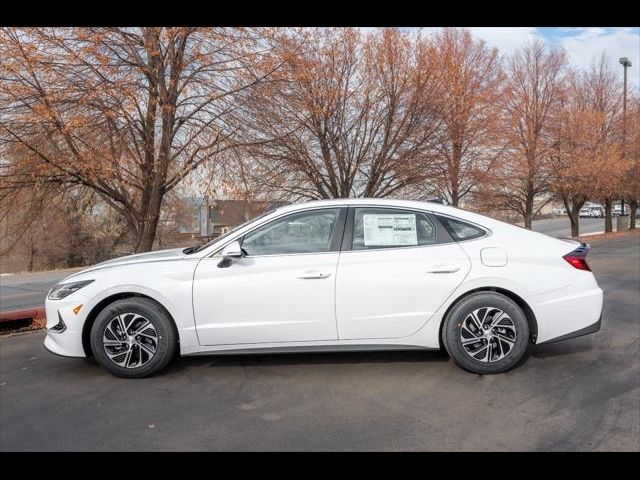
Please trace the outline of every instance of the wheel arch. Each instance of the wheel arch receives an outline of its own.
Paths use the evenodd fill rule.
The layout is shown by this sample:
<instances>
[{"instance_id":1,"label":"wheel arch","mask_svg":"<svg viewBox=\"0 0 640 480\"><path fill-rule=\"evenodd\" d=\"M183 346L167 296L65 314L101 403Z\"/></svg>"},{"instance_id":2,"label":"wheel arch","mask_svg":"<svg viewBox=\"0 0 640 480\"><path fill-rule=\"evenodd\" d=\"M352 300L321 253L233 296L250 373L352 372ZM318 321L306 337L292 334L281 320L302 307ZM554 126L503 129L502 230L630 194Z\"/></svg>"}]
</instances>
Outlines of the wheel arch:
<instances>
[{"instance_id":1,"label":"wheel arch","mask_svg":"<svg viewBox=\"0 0 640 480\"><path fill-rule=\"evenodd\" d=\"M87 315L82 330L82 345L86 356L89 357L93 356L90 337L92 327L97 317L103 309L112 303L118 300L135 297L146 298L152 301L166 312L177 331L177 326L175 320L167 308L158 300L146 294L135 292L120 292L108 296L98 302Z\"/></svg>"},{"instance_id":2,"label":"wheel arch","mask_svg":"<svg viewBox=\"0 0 640 480\"><path fill-rule=\"evenodd\" d=\"M449 305L444 314L440 323L438 340L439 339L440 348L444 348L442 333L446 320L451 310L462 300L473 294L483 292L492 292L501 294L511 299L523 310L529 326L530 334L530 340L535 344L538 333L538 325L536 317L533 311L526 301L520 296L506 288L490 286L491 287L480 287L464 292Z\"/></svg>"}]
</instances>

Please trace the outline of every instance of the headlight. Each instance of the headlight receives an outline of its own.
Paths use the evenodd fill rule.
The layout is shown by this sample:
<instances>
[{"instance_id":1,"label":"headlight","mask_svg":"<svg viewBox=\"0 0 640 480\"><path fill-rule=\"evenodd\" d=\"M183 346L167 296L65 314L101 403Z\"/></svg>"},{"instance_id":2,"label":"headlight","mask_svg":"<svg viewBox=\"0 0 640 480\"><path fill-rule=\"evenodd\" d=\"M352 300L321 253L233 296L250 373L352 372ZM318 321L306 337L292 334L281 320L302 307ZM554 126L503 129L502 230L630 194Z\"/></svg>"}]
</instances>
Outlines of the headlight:
<instances>
[{"instance_id":1,"label":"headlight","mask_svg":"<svg viewBox=\"0 0 640 480\"><path fill-rule=\"evenodd\" d=\"M60 284L57 285L52 288L48 295L48 299L53 300L58 300L62 299L66 297L89 284L95 280L85 280L87 281L82 281Z\"/></svg>"}]
</instances>

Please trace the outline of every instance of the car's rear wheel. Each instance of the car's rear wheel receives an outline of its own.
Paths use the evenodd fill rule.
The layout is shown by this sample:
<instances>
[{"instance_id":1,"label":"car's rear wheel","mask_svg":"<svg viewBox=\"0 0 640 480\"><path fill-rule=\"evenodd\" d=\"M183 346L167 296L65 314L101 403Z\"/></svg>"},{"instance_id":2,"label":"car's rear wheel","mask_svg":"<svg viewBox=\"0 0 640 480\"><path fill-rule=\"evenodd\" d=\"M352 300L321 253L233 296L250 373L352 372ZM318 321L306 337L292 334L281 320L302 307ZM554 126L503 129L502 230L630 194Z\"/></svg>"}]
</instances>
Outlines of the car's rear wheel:
<instances>
[{"instance_id":1,"label":"car's rear wheel","mask_svg":"<svg viewBox=\"0 0 640 480\"><path fill-rule=\"evenodd\" d=\"M139 378L151 376L165 368L175 353L177 338L174 324L166 311L154 301L141 297L133 297L114 301L98 314L91 331L91 347L97 361L114 375L127 378Z\"/></svg>"},{"instance_id":2,"label":"car's rear wheel","mask_svg":"<svg viewBox=\"0 0 640 480\"><path fill-rule=\"evenodd\" d=\"M529 348L529 326L524 312L512 299L494 292L479 292L466 297L454 306L447 316L443 330L443 343L448 353L458 365L469 371L480 374L490 374L504 372L512 368L522 360Z\"/></svg>"}]
</instances>

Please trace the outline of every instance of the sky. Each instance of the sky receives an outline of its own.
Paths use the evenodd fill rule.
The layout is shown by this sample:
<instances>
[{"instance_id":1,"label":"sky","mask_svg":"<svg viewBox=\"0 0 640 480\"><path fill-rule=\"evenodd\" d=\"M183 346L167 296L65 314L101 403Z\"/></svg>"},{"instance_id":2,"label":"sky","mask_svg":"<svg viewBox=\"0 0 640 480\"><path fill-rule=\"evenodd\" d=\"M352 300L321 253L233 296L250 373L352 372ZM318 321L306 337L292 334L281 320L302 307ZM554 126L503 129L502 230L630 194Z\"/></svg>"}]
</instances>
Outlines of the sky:
<instances>
[{"instance_id":1,"label":"sky","mask_svg":"<svg viewBox=\"0 0 640 480\"><path fill-rule=\"evenodd\" d=\"M618 68L622 76L622 67L618 61L620 57L626 57L632 62L632 66L628 68L628 80L630 88L640 89L640 27L538 27L469 27L475 37L485 40L488 45L499 49L501 53L510 54L527 40L538 38L551 45L564 47L571 65L578 67L588 67L592 61L594 57L599 57L603 51L610 62ZM424 27L421 31L426 34L438 29Z\"/></svg>"}]
</instances>

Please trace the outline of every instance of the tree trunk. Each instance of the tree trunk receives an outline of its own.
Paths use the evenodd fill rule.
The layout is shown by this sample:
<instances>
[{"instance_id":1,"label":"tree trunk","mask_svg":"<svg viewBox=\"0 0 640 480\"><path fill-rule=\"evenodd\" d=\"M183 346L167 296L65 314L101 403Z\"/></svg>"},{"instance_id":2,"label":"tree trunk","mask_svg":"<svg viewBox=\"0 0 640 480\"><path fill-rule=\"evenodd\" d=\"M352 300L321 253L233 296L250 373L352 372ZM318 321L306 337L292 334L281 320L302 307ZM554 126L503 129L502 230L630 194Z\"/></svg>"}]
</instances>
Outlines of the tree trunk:
<instances>
[{"instance_id":1,"label":"tree trunk","mask_svg":"<svg viewBox=\"0 0 640 480\"><path fill-rule=\"evenodd\" d=\"M528 197L526 201L525 208L524 223L525 221L525 228L532 230L533 205L533 199L532 197Z\"/></svg>"},{"instance_id":2,"label":"tree trunk","mask_svg":"<svg viewBox=\"0 0 640 480\"><path fill-rule=\"evenodd\" d=\"M570 202L568 197L563 197L563 201L568 218L569 217L571 229L571 237L579 237L579 211L587 200L575 200L574 198L572 202Z\"/></svg>"},{"instance_id":3,"label":"tree trunk","mask_svg":"<svg viewBox=\"0 0 640 480\"><path fill-rule=\"evenodd\" d=\"M449 168L450 171L448 172L451 179L451 197L453 207L458 207L459 202L460 172L460 168L462 153L462 148L459 142L455 141L453 145L452 162Z\"/></svg>"},{"instance_id":4,"label":"tree trunk","mask_svg":"<svg viewBox=\"0 0 640 480\"><path fill-rule=\"evenodd\" d=\"M629 229L632 230L636 228L636 215L638 208L638 200L632 200L629 202L630 208L630 214Z\"/></svg>"},{"instance_id":5,"label":"tree trunk","mask_svg":"<svg viewBox=\"0 0 640 480\"><path fill-rule=\"evenodd\" d=\"M459 195L457 190L454 190L452 193L451 198L451 202L452 206L457 207L458 207L459 201Z\"/></svg>"},{"instance_id":6,"label":"tree trunk","mask_svg":"<svg viewBox=\"0 0 640 480\"><path fill-rule=\"evenodd\" d=\"M155 192L150 199L150 200L146 214L144 218L143 225L138 231L138 236L136 240L135 253L140 253L152 250L156 234L162 200L162 194Z\"/></svg>"},{"instance_id":7,"label":"tree trunk","mask_svg":"<svg viewBox=\"0 0 640 480\"><path fill-rule=\"evenodd\" d=\"M579 212L573 211L569 213L568 214L569 218L571 227L571 236L574 237L578 237L579 235Z\"/></svg>"},{"instance_id":8,"label":"tree trunk","mask_svg":"<svg viewBox=\"0 0 640 480\"><path fill-rule=\"evenodd\" d=\"M610 233L608 232L612 232L612 202L611 198L605 198L605 232Z\"/></svg>"},{"instance_id":9,"label":"tree trunk","mask_svg":"<svg viewBox=\"0 0 640 480\"><path fill-rule=\"evenodd\" d=\"M33 271L34 265L34 261L35 251L33 239L33 233L31 230L30 234L29 249L29 255L28 270L29 272Z\"/></svg>"}]
</instances>

